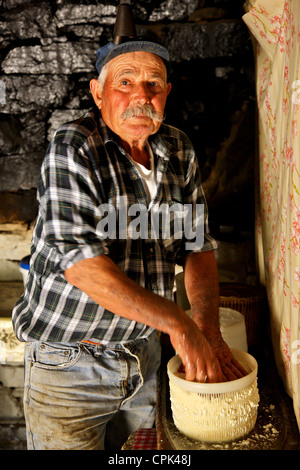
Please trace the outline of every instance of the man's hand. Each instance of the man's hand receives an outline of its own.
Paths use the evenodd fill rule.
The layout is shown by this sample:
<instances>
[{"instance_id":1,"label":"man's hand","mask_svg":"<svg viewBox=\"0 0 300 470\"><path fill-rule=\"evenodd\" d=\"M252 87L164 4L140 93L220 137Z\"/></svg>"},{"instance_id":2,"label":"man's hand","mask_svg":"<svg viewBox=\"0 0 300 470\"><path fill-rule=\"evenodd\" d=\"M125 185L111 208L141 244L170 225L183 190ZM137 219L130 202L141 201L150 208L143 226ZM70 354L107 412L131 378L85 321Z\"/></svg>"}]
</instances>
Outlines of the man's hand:
<instances>
[{"instance_id":1,"label":"man's hand","mask_svg":"<svg viewBox=\"0 0 300 470\"><path fill-rule=\"evenodd\" d=\"M224 381L229 381L233 380L238 379L248 374L248 373L244 368L234 357L228 346L225 342L220 334L218 337L209 339L209 342L215 353L221 368L224 377Z\"/></svg>"},{"instance_id":2,"label":"man's hand","mask_svg":"<svg viewBox=\"0 0 300 470\"><path fill-rule=\"evenodd\" d=\"M176 333L172 332L170 335L171 342L175 350L179 355L182 361L185 371L185 377L187 381L208 382L214 383L224 381L224 376L221 369L219 361L213 349L205 337L194 322L187 315L187 319L185 323L185 328Z\"/></svg>"},{"instance_id":3,"label":"man's hand","mask_svg":"<svg viewBox=\"0 0 300 470\"><path fill-rule=\"evenodd\" d=\"M238 361L234 357L228 346L223 339L221 335L215 337L208 340L195 325L192 331L191 340L188 334L179 335L176 337L171 336L171 341L175 349L179 355L182 361L182 366L180 372L185 372L185 379L189 381L213 383L225 382L235 380L244 377L248 373Z\"/></svg>"}]
</instances>

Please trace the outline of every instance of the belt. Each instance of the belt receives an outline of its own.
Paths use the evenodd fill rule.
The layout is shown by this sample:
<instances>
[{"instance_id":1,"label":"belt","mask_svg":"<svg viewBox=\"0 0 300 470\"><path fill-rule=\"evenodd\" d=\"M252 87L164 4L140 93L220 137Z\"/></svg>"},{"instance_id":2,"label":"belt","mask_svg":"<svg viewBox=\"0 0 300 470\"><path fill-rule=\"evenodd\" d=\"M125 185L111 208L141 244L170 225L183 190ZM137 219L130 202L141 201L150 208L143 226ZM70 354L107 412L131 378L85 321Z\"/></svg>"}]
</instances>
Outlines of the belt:
<instances>
[{"instance_id":1,"label":"belt","mask_svg":"<svg viewBox=\"0 0 300 470\"><path fill-rule=\"evenodd\" d=\"M98 343L88 340L84 340L80 342L82 343L86 343L95 345L99 346L103 343Z\"/></svg>"}]
</instances>

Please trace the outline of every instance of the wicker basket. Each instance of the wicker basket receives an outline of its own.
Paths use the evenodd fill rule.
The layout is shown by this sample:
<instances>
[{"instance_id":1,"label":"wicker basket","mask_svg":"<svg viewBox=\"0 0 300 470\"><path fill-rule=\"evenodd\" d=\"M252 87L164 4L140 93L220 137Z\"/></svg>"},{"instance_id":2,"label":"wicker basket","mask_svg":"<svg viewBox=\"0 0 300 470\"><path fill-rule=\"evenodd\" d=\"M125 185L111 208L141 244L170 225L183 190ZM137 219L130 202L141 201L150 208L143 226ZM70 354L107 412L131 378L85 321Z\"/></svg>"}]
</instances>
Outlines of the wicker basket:
<instances>
[{"instance_id":1,"label":"wicker basket","mask_svg":"<svg viewBox=\"0 0 300 470\"><path fill-rule=\"evenodd\" d=\"M232 283L220 283L220 306L233 309L238 311L244 315L245 319L248 346L258 346L261 341L264 329L266 326L266 321L268 310L267 306L265 288L258 286L253 286L244 284Z\"/></svg>"}]
</instances>

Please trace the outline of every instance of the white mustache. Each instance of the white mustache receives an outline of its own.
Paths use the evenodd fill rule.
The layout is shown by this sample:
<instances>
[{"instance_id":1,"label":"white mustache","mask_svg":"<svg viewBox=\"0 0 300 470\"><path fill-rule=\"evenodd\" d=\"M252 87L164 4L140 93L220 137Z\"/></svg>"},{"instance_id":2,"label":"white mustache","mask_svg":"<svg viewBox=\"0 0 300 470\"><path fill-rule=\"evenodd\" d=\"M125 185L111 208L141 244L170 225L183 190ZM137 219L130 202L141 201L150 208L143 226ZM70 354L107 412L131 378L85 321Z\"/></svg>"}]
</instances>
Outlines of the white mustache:
<instances>
[{"instance_id":1,"label":"white mustache","mask_svg":"<svg viewBox=\"0 0 300 470\"><path fill-rule=\"evenodd\" d=\"M162 115L154 109L152 105L148 104L144 104L146 105L138 105L128 109L122 114L122 119L125 120L129 118L136 117L143 115L157 121L161 122L164 120L164 116Z\"/></svg>"}]
</instances>

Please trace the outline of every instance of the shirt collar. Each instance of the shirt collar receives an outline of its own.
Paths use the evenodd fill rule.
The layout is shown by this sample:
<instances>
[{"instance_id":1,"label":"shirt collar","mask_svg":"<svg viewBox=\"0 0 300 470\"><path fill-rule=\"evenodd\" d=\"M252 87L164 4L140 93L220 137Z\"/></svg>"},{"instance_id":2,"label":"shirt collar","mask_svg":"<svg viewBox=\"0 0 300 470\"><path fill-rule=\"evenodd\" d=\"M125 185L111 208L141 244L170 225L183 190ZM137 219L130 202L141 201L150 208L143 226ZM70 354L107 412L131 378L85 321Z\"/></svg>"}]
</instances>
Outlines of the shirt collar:
<instances>
[{"instance_id":1,"label":"shirt collar","mask_svg":"<svg viewBox=\"0 0 300 470\"><path fill-rule=\"evenodd\" d=\"M118 138L116 134L106 125L101 115L101 111L99 114L99 118L100 130L101 130L104 143L105 144L109 142L113 142L119 145Z\"/></svg>"}]
</instances>

